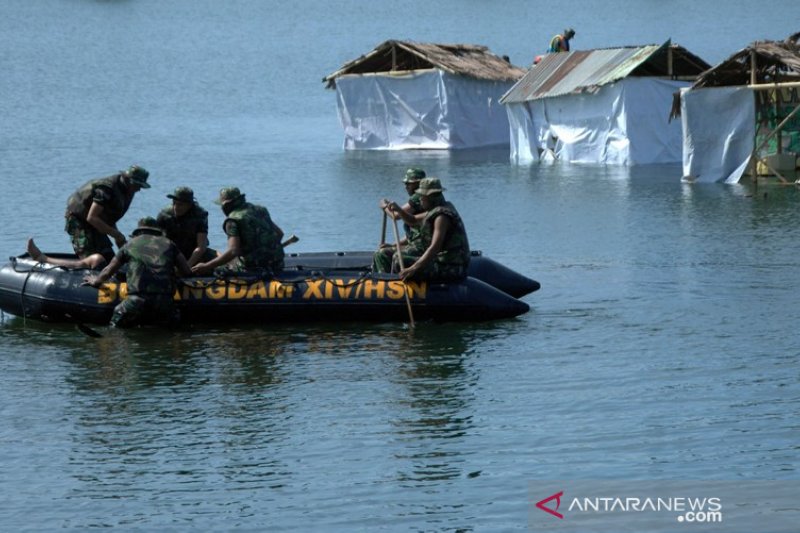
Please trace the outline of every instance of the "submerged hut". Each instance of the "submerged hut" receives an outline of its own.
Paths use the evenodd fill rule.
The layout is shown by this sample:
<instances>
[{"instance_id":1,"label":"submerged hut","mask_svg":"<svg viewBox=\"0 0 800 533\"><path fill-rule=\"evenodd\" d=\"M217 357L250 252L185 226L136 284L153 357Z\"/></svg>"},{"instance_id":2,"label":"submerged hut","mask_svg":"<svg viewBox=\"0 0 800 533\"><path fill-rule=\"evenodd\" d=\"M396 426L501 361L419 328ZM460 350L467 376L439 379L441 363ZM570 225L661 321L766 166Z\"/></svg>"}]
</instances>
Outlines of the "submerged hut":
<instances>
[{"instance_id":1,"label":"submerged hut","mask_svg":"<svg viewBox=\"0 0 800 533\"><path fill-rule=\"evenodd\" d=\"M547 157L571 162L629 165L660 163L677 163L681 161L681 128L678 122L669 122L674 92L689 85L709 65L700 58L668 40L665 44L576 51L545 55L500 101L506 105L511 131L511 161L518 163L530 163Z\"/></svg>"},{"instance_id":2,"label":"submerged hut","mask_svg":"<svg viewBox=\"0 0 800 533\"><path fill-rule=\"evenodd\" d=\"M772 174L785 182L796 175L797 155L800 149L800 31L783 41L762 41L753 43L701 75L691 87L680 93L680 109L683 132L683 174L687 180L736 183L746 172L755 177L759 174Z\"/></svg>"},{"instance_id":3,"label":"submerged hut","mask_svg":"<svg viewBox=\"0 0 800 533\"><path fill-rule=\"evenodd\" d=\"M339 117L345 133L344 149L454 149L508 145L508 118L498 99L525 73L524 69L513 66L507 59L496 56L483 46L460 44L439 44L389 40L362 56L345 64L338 70L322 79L329 88L336 90Z\"/></svg>"}]
</instances>

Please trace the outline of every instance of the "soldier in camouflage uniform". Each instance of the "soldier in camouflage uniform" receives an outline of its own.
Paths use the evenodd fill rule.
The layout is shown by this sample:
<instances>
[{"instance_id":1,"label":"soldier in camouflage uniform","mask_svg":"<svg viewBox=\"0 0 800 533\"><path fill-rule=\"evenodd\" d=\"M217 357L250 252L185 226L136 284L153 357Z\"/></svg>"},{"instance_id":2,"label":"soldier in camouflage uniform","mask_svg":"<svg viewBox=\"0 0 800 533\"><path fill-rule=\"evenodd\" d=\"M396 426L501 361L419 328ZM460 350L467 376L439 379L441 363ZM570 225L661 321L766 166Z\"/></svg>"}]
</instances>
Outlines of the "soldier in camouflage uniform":
<instances>
[{"instance_id":1,"label":"soldier in camouflage uniform","mask_svg":"<svg viewBox=\"0 0 800 533\"><path fill-rule=\"evenodd\" d=\"M215 202L220 205L226 217L223 226L227 239L227 249L209 262L196 264L192 269L195 274L208 273L220 267L215 273L222 275L233 273L241 273L249 269L259 269L268 273L276 273L284 268L284 252L281 242L284 233L272 220L268 211L265 207L246 202L245 196L235 186L221 189L219 199Z\"/></svg>"},{"instance_id":2,"label":"soldier in camouflage uniform","mask_svg":"<svg viewBox=\"0 0 800 533\"><path fill-rule=\"evenodd\" d=\"M28 252L34 260L76 269L83 268L99 269L115 256L109 236L114 238L118 249L125 244L126 238L115 225L126 213L135 194L141 189L150 187L147 181L149 174L144 168L135 165L109 177L89 181L71 195L68 200L65 216L65 230L70 236L74 250L79 259L68 259L48 257L41 252L32 239L28 240Z\"/></svg>"},{"instance_id":3,"label":"soldier in camouflage uniform","mask_svg":"<svg viewBox=\"0 0 800 533\"><path fill-rule=\"evenodd\" d=\"M131 235L132 239L122 247L108 265L97 275L88 275L84 280L85 284L98 288L119 270L124 264L128 264L127 277L127 298L115 307L111 322L113 326L123 328L144 324L173 325L179 320L173 301L176 289L176 269L181 276L191 276L192 272L183 255L173 241L164 236L155 219L151 217L145 217L139 221L138 227Z\"/></svg>"},{"instance_id":4,"label":"soldier in camouflage uniform","mask_svg":"<svg viewBox=\"0 0 800 533\"><path fill-rule=\"evenodd\" d=\"M421 213L422 209L420 198L416 192L420 182L426 176L425 171L419 168L408 168L403 179L406 190L409 195L408 202L401 208L406 212L413 215ZM382 243L376 252L373 257L373 272L388 272L392 271L392 256L396 249L396 244ZM404 222L405 238L400 241L402 249L406 251L416 249L413 245L419 236L419 229ZM390 216L392 215L387 208L388 200L384 199L380 202L381 209Z\"/></svg>"},{"instance_id":5,"label":"soldier in camouflage uniform","mask_svg":"<svg viewBox=\"0 0 800 533\"><path fill-rule=\"evenodd\" d=\"M200 262L206 262L211 260L217 255L215 250L208 248L208 212L196 203L192 189L188 187L177 187L173 193L166 196L172 199L172 205L163 209L157 217L158 226L164 230L165 235L174 242L187 260L190 267Z\"/></svg>"},{"instance_id":6,"label":"soldier in camouflage uniform","mask_svg":"<svg viewBox=\"0 0 800 533\"><path fill-rule=\"evenodd\" d=\"M464 279L467 275L470 258L470 250L467 236L463 222L454 205L444 199L443 190L439 178L424 178L420 183L417 193L421 198L423 213L413 216L406 213L396 203L391 203L386 206L411 225L418 224L420 231L420 237L413 249L403 255L404 269L400 270L399 275L404 280L411 278L438 281L451 281Z\"/></svg>"}]
</instances>

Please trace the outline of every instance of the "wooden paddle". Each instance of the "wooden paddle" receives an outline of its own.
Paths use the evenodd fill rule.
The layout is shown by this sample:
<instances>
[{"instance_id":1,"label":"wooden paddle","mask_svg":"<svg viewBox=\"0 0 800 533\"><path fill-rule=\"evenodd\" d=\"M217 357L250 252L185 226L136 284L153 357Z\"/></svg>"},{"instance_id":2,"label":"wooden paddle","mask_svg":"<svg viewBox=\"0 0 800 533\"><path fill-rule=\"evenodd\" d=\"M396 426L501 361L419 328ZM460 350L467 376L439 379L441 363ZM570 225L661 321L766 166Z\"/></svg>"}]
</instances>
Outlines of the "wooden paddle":
<instances>
[{"instance_id":1,"label":"wooden paddle","mask_svg":"<svg viewBox=\"0 0 800 533\"><path fill-rule=\"evenodd\" d=\"M299 241L299 237L298 237L294 234L291 235L291 236L281 243L281 246L284 247L288 246Z\"/></svg>"},{"instance_id":2,"label":"wooden paddle","mask_svg":"<svg viewBox=\"0 0 800 533\"><path fill-rule=\"evenodd\" d=\"M83 333L88 336L94 338L102 338L103 335L86 325L80 322L76 322L76 328ZM75 319L70 315L65 313L65 317L69 319Z\"/></svg>"},{"instance_id":3,"label":"wooden paddle","mask_svg":"<svg viewBox=\"0 0 800 533\"><path fill-rule=\"evenodd\" d=\"M398 259L401 270L404 269L404 262L402 256L399 235L397 223L397 219L393 217L393 228ZM410 327L414 329L415 325L407 284L402 280L404 290L404 294L410 321Z\"/></svg>"}]
</instances>

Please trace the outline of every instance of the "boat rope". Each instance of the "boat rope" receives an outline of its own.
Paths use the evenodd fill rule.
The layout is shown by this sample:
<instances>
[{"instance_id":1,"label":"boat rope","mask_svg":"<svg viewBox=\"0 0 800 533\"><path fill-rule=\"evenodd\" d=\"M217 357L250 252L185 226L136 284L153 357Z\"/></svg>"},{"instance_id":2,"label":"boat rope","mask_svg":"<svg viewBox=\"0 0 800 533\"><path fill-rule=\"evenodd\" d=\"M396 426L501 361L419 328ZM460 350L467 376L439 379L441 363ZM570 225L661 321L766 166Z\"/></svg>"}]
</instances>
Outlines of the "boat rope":
<instances>
[{"instance_id":1,"label":"boat rope","mask_svg":"<svg viewBox=\"0 0 800 533\"><path fill-rule=\"evenodd\" d=\"M25 272L26 274L20 293L20 304L22 312L23 323L23 327L27 326L26 318L27 320L25 304L25 293L30 276L35 272L47 272L54 269L63 267L56 265L52 265L46 268L43 266L47 263L40 262L36 262L25 271L18 267L18 258L11 256L10 261L12 265L12 269L17 273L21 273Z\"/></svg>"},{"instance_id":2,"label":"boat rope","mask_svg":"<svg viewBox=\"0 0 800 533\"><path fill-rule=\"evenodd\" d=\"M22 312L23 324L24 329L27 325L27 320L25 304L25 291L30 277L34 271L45 272L57 267L56 266L47 269L40 267L37 271L36 267L44 264L37 262L34 266L28 269L20 292L20 304ZM12 262L14 271L20 273L23 271L17 269L17 262L15 257Z\"/></svg>"},{"instance_id":3,"label":"boat rope","mask_svg":"<svg viewBox=\"0 0 800 533\"><path fill-rule=\"evenodd\" d=\"M371 271L362 271L359 276L355 279L344 283L339 283L338 280L332 279L323 273L320 277L329 283L338 288L346 288L355 286L365 282L367 278L371 276Z\"/></svg>"},{"instance_id":4,"label":"boat rope","mask_svg":"<svg viewBox=\"0 0 800 533\"><path fill-rule=\"evenodd\" d=\"M312 271L308 276L302 276L292 279L286 279L280 280L271 275L243 279L241 278L217 276L211 280L207 281L180 278L177 283L190 288L203 289L222 283L228 283L241 286L248 285L254 281L261 281L274 280L284 284L297 285L311 279L315 280L319 279L323 279L337 288L348 288L365 282L367 278L371 277L371 271L363 270L355 279L348 281L342 283L339 279L332 278L322 272L316 271Z\"/></svg>"}]
</instances>

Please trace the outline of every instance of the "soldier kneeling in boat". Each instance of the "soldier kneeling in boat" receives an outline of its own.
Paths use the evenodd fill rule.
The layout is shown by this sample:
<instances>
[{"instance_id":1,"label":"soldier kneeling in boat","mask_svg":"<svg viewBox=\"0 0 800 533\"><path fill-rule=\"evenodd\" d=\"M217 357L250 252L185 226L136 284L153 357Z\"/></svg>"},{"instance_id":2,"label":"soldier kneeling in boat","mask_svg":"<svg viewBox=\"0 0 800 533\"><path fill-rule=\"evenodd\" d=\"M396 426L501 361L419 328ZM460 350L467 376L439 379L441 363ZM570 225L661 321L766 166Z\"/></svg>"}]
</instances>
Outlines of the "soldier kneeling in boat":
<instances>
[{"instance_id":1,"label":"soldier kneeling in boat","mask_svg":"<svg viewBox=\"0 0 800 533\"><path fill-rule=\"evenodd\" d=\"M426 177L424 169L411 167L407 170L403 179L404 185L410 197L402 209L413 216L423 211L421 204L420 197L416 192L422 179ZM388 272L392 270L392 261L393 255L396 251L396 244L382 243L373 257L373 272ZM419 228L404 223L405 237L400 240L401 249L407 249L415 245L415 241L419 236ZM386 200L381 200L379 205L386 215L392 214L386 207ZM384 237L385 235L385 224L384 226Z\"/></svg>"},{"instance_id":2,"label":"soldier kneeling in boat","mask_svg":"<svg viewBox=\"0 0 800 533\"><path fill-rule=\"evenodd\" d=\"M174 305L174 296L176 289L176 269L181 276L191 276L192 272L185 258L173 241L164 236L155 219L151 217L145 217L139 221L138 226L131 234L131 239L117 253L108 265L97 275L89 275L84 278L84 284L99 287L118 271L124 264L128 263L127 278L127 298L115 307L111 321L112 326L123 328L144 324L175 325L179 317Z\"/></svg>"},{"instance_id":3,"label":"soldier kneeling in boat","mask_svg":"<svg viewBox=\"0 0 800 533\"><path fill-rule=\"evenodd\" d=\"M191 267L198 263L212 260L217 254L215 250L208 247L208 213L196 202L192 188L183 186L175 189L173 193L167 195L172 201L172 205L164 208L158 215L157 222L168 238L175 242Z\"/></svg>"},{"instance_id":4,"label":"soldier kneeling in boat","mask_svg":"<svg viewBox=\"0 0 800 533\"><path fill-rule=\"evenodd\" d=\"M435 281L454 281L464 279L467 275L470 258L470 250L467 236L463 222L454 205L445 200L439 178L423 178L416 192L419 195L423 211L416 215L411 215L395 202L384 201L382 206L411 226L419 227L419 237L415 244L402 252L402 264L406 267L398 271L403 280L414 278ZM399 263L396 251L392 262Z\"/></svg>"},{"instance_id":5,"label":"soldier kneeling in boat","mask_svg":"<svg viewBox=\"0 0 800 533\"><path fill-rule=\"evenodd\" d=\"M227 249L212 260L192 266L194 274L204 274L212 272L221 275L241 273L251 269L259 269L269 274L284 270L284 251L281 242L284 233L272 220L266 207L249 203L237 187L221 188L219 199L215 201L227 217L222 225L227 238Z\"/></svg>"}]
</instances>

